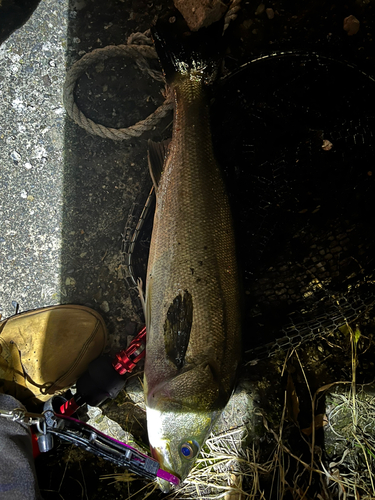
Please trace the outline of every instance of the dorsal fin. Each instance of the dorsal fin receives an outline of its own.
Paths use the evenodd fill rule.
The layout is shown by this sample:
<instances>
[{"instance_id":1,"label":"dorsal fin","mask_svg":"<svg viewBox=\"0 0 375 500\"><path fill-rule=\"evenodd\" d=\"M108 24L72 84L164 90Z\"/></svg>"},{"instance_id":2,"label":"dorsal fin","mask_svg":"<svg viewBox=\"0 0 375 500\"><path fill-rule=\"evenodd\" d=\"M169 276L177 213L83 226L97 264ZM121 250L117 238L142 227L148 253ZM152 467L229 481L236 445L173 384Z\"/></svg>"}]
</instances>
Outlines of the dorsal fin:
<instances>
[{"instance_id":1,"label":"dorsal fin","mask_svg":"<svg viewBox=\"0 0 375 500\"><path fill-rule=\"evenodd\" d=\"M170 143L170 139L157 143L151 140L148 141L148 161L150 173L155 189L156 191L158 186L161 176L165 160L168 153L168 148Z\"/></svg>"}]
</instances>

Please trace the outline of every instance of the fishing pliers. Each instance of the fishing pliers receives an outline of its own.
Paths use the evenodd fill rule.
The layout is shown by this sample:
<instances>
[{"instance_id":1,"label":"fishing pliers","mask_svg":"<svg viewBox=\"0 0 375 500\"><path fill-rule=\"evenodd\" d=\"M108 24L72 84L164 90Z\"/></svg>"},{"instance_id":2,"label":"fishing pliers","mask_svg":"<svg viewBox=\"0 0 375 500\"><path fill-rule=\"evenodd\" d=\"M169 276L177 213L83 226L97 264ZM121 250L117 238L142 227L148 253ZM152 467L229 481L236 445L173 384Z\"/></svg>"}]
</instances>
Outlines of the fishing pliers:
<instances>
[{"instance_id":1,"label":"fishing pliers","mask_svg":"<svg viewBox=\"0 0 375 500\"><path fill-rule=\"evenodd\" d=\"M34 413L18 408L10 411L0 410L0 416L31 426L35 426L38 445L40 452L46 452L54 447L54 436L77 446L117 465L146 478L153 480L157 478L163 479L174 485L179 485L179 478L161 468L157 461L127 444L110 437L78 419L55 413L52 409L47 409L41 414Z\"/></svg>"}]
</instances>

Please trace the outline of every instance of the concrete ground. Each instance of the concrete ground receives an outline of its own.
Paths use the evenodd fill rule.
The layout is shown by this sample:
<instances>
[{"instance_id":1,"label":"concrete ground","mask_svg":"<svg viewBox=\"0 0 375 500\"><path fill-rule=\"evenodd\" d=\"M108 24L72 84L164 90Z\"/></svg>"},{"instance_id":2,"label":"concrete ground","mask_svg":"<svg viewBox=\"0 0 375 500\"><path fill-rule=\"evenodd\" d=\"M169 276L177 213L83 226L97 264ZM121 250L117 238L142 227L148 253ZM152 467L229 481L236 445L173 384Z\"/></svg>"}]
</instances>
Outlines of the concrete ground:
<instances>
[{"instance_id":1,"label":"concrete ground","mask_svg":"<svg viewBox=\"0 0 375 500\"><path fill-rule=\"evenodd\" d=\"M64 127L65 113L62 101L61 86L65 75L68 16L68 2L55 5L55 1L42 3L33 17L1 46L1 154L1 267L0 308L4 317L15 313L15 302L20 304L21 311L59 302L60 288L60 268L63 204Z\"/></svg>"},{"instance_id":2,"label":"concrete ground","mask_svg":"<svg viewBox=\"0 0 375 500\"><path fill-rule=\"evenodd\" d=\"M123 278L121 244L128 213L147 178L145 141L115 142L90 136L66 118L62 97L62 90L67 65L94 48L90 30L95 33L95 46L103 47L114 42L114 30L117 44L126 41L127 33L123 26L115 26L103 20L100 12L92 12L87 5L87 19L77 20L84 7L84 3L70 4L66 2L41 2L29 21L1 46L2 95L1 130L1 185L2 193L1 216L1 270L0 311L4 317L14 314L16 303L21 311L58 303L79 303L93 307L104 314L110 325L113 343L120 343L119 336L134 318ZM117 116L115 126L125 126L129 115L124 117L116 108L117 92L122 77L111 76L107 82L108 91L104 94L102 81L87 93L102 96L93 104L91 95L85 105L102 113L108 99L111 114ZM135 111L128 119L138 121L143 111L147 112L152 104L136 107L132 100ZM97 37L99 16L104 25L102 40ZM146 102L143 95L147 82L133 98ZM131 14L124 10L122 25ZM118 70L126 73L126 62ZM130 77L142 79L132 72ZM158 90L156 85L154 92L157 98Z\"/></svg>"},{"instance_id":3,"label":"concrete ground","mask_svg":"<svg viewBox=\"0 0 375 500\"><path fill-rule=\"evenodd\" d=\"M127 345L128 339L141 327L143 319L136 308L125 280L124 256L122 252L123 236L129 214L135 202L144 203L150 187L147 165L147 138L158 140L168 137L170 119L142 138L116 142L91 135L77 125L65 114L62 92L66 71L74 62L94 49L124 43L131 34L147 30L156 16L165 11L171 2L139 0L42 0L31 17L0 45L0 312L4 318L14 314L17 306L22 311L59 303L78 303L94 308L102 314L108 326L110 336L108 351L115 352ZM305 2L301 7L297 2L280 0L272 2L243 1L226 60L226 69L231 71L265 51L298 48L314 50L330 50L369 69L374 63L372 31L374 19L372 2L348 2L344 8L327 1ZM144 118L162 102L163 85L140 73L132 60L117 58L88 70L79 82L75 98L81 109L95 121L116 128L128 126ZM77 480L73 478L81 459L76 457L69 468L60 462L59 453L69 454L58 449L55 456L41 466L45 498L113 498L127 498L129 494L122 482L111 486L97 479L100 474L113 472L113 468L93 458L81 458L85 472ZM108 415L126 427L129 421L122 399L107 408ZM362 23L358 35L348 36L343 29L343 19L350 14L355 14Z\"/></svg>"}]
</instances>

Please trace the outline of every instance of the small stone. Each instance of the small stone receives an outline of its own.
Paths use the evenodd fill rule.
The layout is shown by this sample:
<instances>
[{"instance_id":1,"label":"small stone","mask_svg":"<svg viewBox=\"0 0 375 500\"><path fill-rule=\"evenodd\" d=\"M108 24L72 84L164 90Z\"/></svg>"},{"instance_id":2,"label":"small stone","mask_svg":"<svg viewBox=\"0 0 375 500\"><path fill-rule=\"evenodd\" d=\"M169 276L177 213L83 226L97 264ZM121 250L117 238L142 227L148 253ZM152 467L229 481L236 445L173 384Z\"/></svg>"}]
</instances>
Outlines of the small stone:
<instances>
[{"instance_id":1,"label":"small stone","mask_svg":"<svg viewBox=\"0 0 375 500\"><path fill-rule=\"evenodd\" d=\"M257 8L255 12L255 16L256 14L257 16L262 14L265 10L265 5L264 3L260 3Z\"/></svg>"},{"instance_id":2,"label":"small stone","mask_svg":"<svg viewBox=\"0 0 375 500\"><path fill-rule=\"evenodd\" d=\"M21 155L16 151L13 151L10 155L13 161L18 164L18 163L21 159Z\"/></svg>"},{"instance_id":3,"label":"small stone","mask_svg":"<svg viewBox=\"0 0 375 500\"><path fill-rule=\"evenodd\" d=\"M247 20L245 20L242 24L243 28L245 29L249 29L253 23L253 20L249 19Z\"/></svg>"},{"instance_id":4,"label":"small stone","mask_svg":"<svg viewBox=\"0 0 375 500\"><path fill-rule=\"evenodd\" d=\"M223 16L227 9L227 5L220 0L174 0L175 7L180 11L189 27L191 31L196 31L202 27L206 27L218 20Z\"/></svg>"},{"instance_id":5,"label":"small stone","mask_svg":"<svg viewBox=\"0 0 375 500\"><path fill-rule=\"evenodd\" d=\"M51 85L52 83L50 78L48 74L42 77L42 79L44 86L48 86L47 87Z\"/></svg>"},{"instance_id":6,"label":"small stone","mask_svg":"<svg viewBox=\"0 0 375 500\"><path fill-rule=\"evenodd\" d=\"M100 309L104 312L106 313L110 311L109 305L107 301L103 301L101 305L100 304Z\"/></svg>"},{"instance_id":7,"label":"small stone","mask_svg":"<svg viewBox=\"0 0 375 500\"><path fill-rule=\"evenodd\" d=\"M266 10L266 14L268 18L269 19L273 19L275 14L273 9L271 8L267 8Z\"/></svg>"},{"instance_id":8,"label":"small stone","mask_svg":"<svg viewBox=\"0 0 375 500\"><path fill-rule=\"evenodd\" d=\"M22 190L20 196L22 197L20 198L27 199L28 195L26 191L24 190Z\"/></svg>"},{"instance_id":9,"label":"small stone","mask_svg":"<svg viewBox=\"0 0 375 500\"><path fill-rule=\"evenodd\" d=\"M65 283L68 286L74 286L76 285L76 281L75 279L71 277L67 277Z\"/></svg>"},{"instance_id":10,"label":"small stone","mask_svg":"<svg viewBox=\"0 0 375 500\"><path fill-rule=\"evenodd\" d=\"M27 161L24 165L25 168L27 169L31 169L32 167L33 166L29 163Z\"/></svg>"},{"instance_id":11,"label":"small stone","mask_svg":"<svg viewBox=\"0 0 375 500\"><path fill-rule=\"evenodd\" d=\"M346 17L343 22L343 28L347 33L350 36L357 34L359 30L360 24L359 20L355 17L355 16L351 15L347 17Z\"/></svg>"},{"instance_id":12,"label":"small stone","mask_svg":"<svg viewBox=\"0 0 375 500\"><path fill-rule=\"evenodd\" d=\"M333 145L329 140L325 139L323 141L322 148L324 151L328 151L332 149Z\"/></svg>"},{"instance_id":13,"label":"small stone","mask_svg":"<svg viewBox=\"0 0 375 500\"><path fill-rule=\"evenodd\" d=\"M32 159L40 159L45 158L47 157L47 153L46 149L42 146L37 145L37 146L34 147Z\"/></svg>"},{"instance_id":14,"label":"small stone","mask_svg":"<svg viewBox=\"0 0 375 500\"><path fill-rule=\"evenodd\" d=\"M11 144L15 142L16 138L14 136L10 136L6 138L6 142L7 144Z\"/></svg>"}]
</instances>

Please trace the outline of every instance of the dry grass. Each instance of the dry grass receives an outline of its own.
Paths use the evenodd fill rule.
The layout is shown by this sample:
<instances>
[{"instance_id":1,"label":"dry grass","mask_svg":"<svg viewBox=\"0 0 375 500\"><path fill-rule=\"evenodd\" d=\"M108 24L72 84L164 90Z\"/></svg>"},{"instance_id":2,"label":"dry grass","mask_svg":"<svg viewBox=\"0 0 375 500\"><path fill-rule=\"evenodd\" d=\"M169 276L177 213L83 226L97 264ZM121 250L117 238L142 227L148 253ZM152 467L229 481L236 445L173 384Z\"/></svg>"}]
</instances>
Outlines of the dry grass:
<instances>
[{"instance_id":1,"label":"dry grass","mask_svg":"<svg viewBox=\"0 0 375 500\"><path fill-rule=\"evenodd\" d=\"M170 495L169 498L223 498L233 500L237 499L254 498L258 483L257 478L262 472L267 472L257 462L255 449L243 449L242 442L246 438L247 428L243 426L219 435L211 435L200 455L192 471L179 490ZM242 487L246 484L252 484L252 491L248 492Z\"/></svg>"},{"instance_id":2,"label":"dry grass","mask_svg":"<svg viewBox=\"0 0 375 500\"><path fill-rule=\"evenodd\" d=\"M356 375L358 363L358 343L362 334L357 326L354 330L347 324L351 342L352 354L352 379L350 383L350 389L330 393L329 430L339 444L335 459L329 463L326 468L322 463L322 468L325 472L328 485L335 498L346 499L353 498L357 500L375 499L375 401L371 392L366 392L366 386L362 386L359 392L356 382Z\"/></svg>"},{"instance_id":3,"label":"dry grass","mask_svg":"<svg viewBox=\"0 0 375 500\"><path fill-rule=\"evenodd\" d=\"M280 500L285 498L298 500L316 498L320 500L362 500L375 499L375 403L369 391L363 386L359 388L356 382L356 374L358 362L358 344L361 334L358 328L352 330L348 324L347 331L350 335L352 351L352 380L331 383L321 387L313 394L309 386L308 375L296 349L287 354L281 376L291 357L297 360L311 405L311 426L307 429L300 429L298 419L300 402L291 377L288 377L278 425L274 425L263 410L256 410L263 424L263 434L254 439L254 430L248 420L236 426L209 438L189 476L178 489L174 490L167 498L186 500L191 499L258 500ZM135 477L121 474L112 477L117 481L127 481L129 497L145 498L153 494L157 486L153 482L131 495L129 486ZM316 433L323 426L325 430L328 458L316 442ZM323 395L326 399L326 414L317 414L318 401ZM296 434L308 453L303 454L294 446Z\"/></svg>"},{"instance_id":4,"label":"dry grass","mask_svg":"<svg viewBox=\"0 0 375 500\"><path fill-rule=\"evenodd\" d=\"M375 403L366 397L357 396L354 405L351 390L345 393L334 394L332 398L334 408L330 414L329 419L330 430L334 435L336 440L342 443L334 459L326 466L322 463L322 468L325 472L328 486L336 498L375 499L375 478L374 474L375 466L375 441L374 437L375 423Z\"/></svg>"},{"instance_id":5,"label":"dry grass","mask_svg":"<svg viewBox=\"0 0 375 500\"><path fill-rule=\"evenodd\" d=\"M209 499L242 500L249 499L280 500L284 498L303 499L316 498L320 500L333 499L375 499L375 403L372 397L363 390L359 391L356 383L356 373L358 361L358 344L361 334L358 328L353 331L348 324L352 349L352 377L350 381L332 383L322 387L313 395L310 390L307 375L296 351L289 353L287 357L296 356L311 399L312 424L310 429L300 430L297 422L299 410L298 397L288 384L285 393L284 404L278 428L272 428L265 414L262 415L265 433L274 446L268 460L262 460L259 450L262 446L260 442L249 447L245 446L248 429L245 425L218 435L212 435L208 440L193 470L180 489L168 496L172 499ZM334 461L327 461L322 451L316 444L316 430L324 426L328 432L334 433L337 440L344 444L339 450L340 456L336 456ZM289 420L295 421L295 432L299 432L310 451L310 460L303 460L302 456L292 450L285 428ZM316 415L317 399L327 393L327 398L331 403L326 415Z\"/></svg>"}]
</instances>

